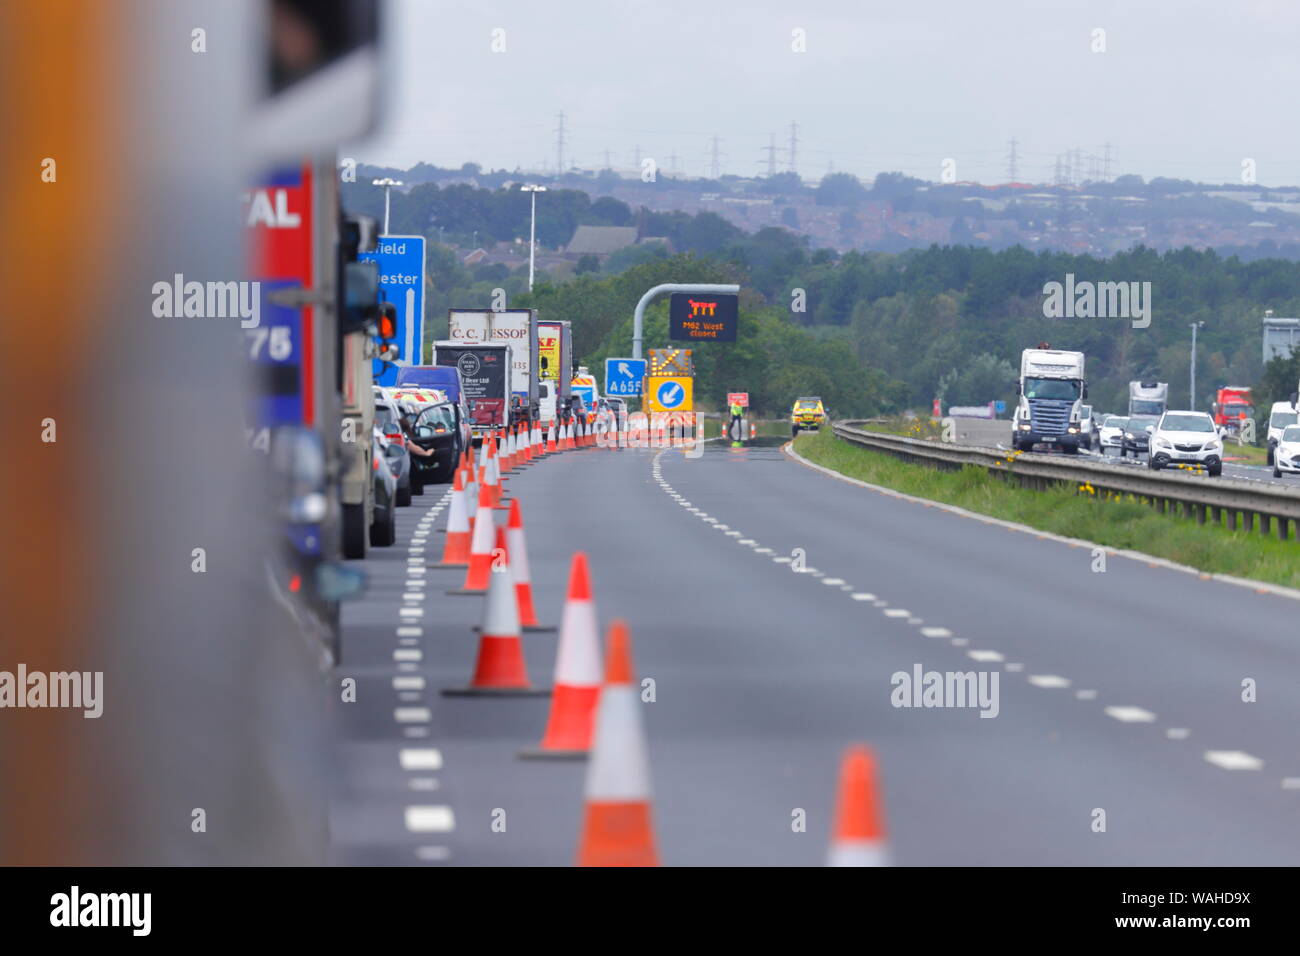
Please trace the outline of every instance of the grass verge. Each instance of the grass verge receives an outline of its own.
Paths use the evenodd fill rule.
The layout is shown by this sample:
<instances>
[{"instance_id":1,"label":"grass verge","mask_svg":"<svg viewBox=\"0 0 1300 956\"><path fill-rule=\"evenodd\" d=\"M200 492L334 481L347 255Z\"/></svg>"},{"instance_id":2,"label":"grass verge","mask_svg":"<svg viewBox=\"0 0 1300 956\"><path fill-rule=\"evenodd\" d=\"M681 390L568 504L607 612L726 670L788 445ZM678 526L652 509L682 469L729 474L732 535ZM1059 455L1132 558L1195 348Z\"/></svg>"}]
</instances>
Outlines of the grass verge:
<instances>
[{"instance_id":1,"label":"grass verge","mask_svg":"<svg viewBox=\"0 0 1300 956\"><path fill-rule=\"evenodd\" d=\"M990 475L985 469L970 465L955 473L913 464L837 439L829 427L817 433L803 434L795 441L795 449L807 459L846 476L1064 536L1089 540L1110 548L1136 550L1213 573L1221 573L1300 589L1300 544L1250 532L1234 531L1162 514L1135 500L1103 500L1061 485L1045 492L1023 489Z\"/></svg>"}]
</instances>

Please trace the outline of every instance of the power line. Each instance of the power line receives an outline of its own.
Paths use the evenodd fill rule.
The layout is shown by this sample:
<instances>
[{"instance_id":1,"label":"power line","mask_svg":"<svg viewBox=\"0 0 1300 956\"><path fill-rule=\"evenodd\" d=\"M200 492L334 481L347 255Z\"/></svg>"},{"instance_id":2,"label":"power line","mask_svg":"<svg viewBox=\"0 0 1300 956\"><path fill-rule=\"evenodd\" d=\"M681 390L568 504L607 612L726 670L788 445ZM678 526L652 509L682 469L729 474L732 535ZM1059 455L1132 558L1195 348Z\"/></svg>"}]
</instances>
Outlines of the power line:
<instances>
[{"instance_id":1,"label":"power line","mask_svg":"<svg viewBox=\"0 0 1300 956\"><path fill-rule=\"evenodd\" d=\"M798 143L796 122L791 121L790 127L788 157L789 161L789 171L797 174L797 147Z\"/></svg>"},{"instance_id":2,"label":"power line","mask_svg":"<svg viewBox=\"0 0 1300 956\"><path fill-rule=\"evenodd\" d=\"M711 139L710 162L710 175L713 180L719 179L721 174L721 170L719 146L719 138L715 133Z\"/></svg>"},{"instance_id":3,"label":"power line","mask_svg":"<svg viewBox=\"0 0 1300 956\"><path fill-rule=\"evenodd\" d=\"M1007 163L1008 179L1010 183L1015 183L1019 181L1018 155L1017 153L1018 141L1013 137L1009 142L1008 146L1009 150L1007 158Z\"/></svg>"}]
</instances>

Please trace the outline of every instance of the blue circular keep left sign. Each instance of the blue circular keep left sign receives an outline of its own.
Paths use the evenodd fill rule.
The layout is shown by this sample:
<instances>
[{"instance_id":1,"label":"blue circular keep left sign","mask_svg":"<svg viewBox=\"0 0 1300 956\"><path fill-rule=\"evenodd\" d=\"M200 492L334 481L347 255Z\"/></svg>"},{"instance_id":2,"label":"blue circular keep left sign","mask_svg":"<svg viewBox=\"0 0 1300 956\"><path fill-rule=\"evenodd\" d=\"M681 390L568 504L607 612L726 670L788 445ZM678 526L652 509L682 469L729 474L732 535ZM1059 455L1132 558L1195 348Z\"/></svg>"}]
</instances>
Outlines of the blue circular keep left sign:
<instances>
[{"instance_id":1,"label":"blue circular keep left sign","mask_svg":"<svg viewBox=\"0 0 1300 956\"><path fill-rule=\"evenodd\" d=\"M660 406L667 410L672 410L683 404L685 397L685 390L679 382L669 381L661 384L656 393L656 398Z\"/></svg>"}]
</instances>

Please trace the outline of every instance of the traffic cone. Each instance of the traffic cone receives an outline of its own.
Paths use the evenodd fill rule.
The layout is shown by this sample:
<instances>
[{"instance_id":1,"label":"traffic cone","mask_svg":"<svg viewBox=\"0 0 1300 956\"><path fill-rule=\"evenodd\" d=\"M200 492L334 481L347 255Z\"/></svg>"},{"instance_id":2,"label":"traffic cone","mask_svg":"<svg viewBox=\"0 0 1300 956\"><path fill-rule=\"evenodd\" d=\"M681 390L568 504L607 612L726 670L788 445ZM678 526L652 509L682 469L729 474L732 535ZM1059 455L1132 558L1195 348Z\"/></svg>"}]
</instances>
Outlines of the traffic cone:
<instances>
[{"instance_id":1,"label":"traffic cone","mask_svg":"<svg viewBox=\"0 0 1300 956\"><path fill-rule=\"evenodd\" d=\"M568 594L564 609L555 666L551 708L543 738L537 748L520 752L520 757L578 758L586 756L591 746L595 725L596 708L601 686L600 657L595 608L592 600L585 554L578 552L572 558Z\"/></svg>"},{"instance_id":2,"label":"traffic cone","mask_svg":"<svg viewBox=\"0 0 1300 956\"><path fill-rule=\"evenodd\" d=\"M618 619L612 623L608 635L605 678L599 694L592 746L585 784L585 817L577 859L578 866L658 866L659 862L653 831L648 759L641 719L641 704L632 669L630 637L626 623Z\"/></svg>"},{"instance_id":3,"label":"traffic cone","mask_svg":"<svg viewBox=\"0 0 1300 956\"><path fill-rule=\"evenodd\" d=\"M446 695L516 694L543 695L550 691L533 687L528 679L507 547L505 530L498 528L496 532L493 565L489 572L490 578L474 674L468 687L443 690Z\"/></svg>"},{"instance_id":4,"label":"traffic cone","mask_svg":"<svg viewBox=\"0 0 1300 956\"><path fill-rule=\"evenodd\" d=\"M557 453L558 449L556 438L556 423L553 419L549 427L547 446L545 452L548 455Z\"/></svg>"},{"instance_id":5,"label":"traffic cone","mask_svg":"<svg viewBox=\"0 0 1300 956\"><path fill-rule=\"evenodd\" d=\"M885 829L874 754L867 746L857 745L846 750L842 761L833 833L827 865L842 867L888 866Z\"/></svg>"},{"instance_id":6,"label":"traffic cone","mask_svg":"<svg viewBox=\"0 0 1300 956\"><path fill-rule=\"evenodd\" d=\"M491 502L494 508L500 503L500 477L499 464L496 451L495 436L490 442L484 469L484 481L491 493Z\"/></svg>"},{"instance_id":7,"label":"traffic cone","mask_svg":"<svg viewBox=\"0 0 1300 956\"><path fill-rule=\"evenodd\" d=\"M443 552L441 562L432 567L464 567L469 564L470 554L470 526L464 484L464 468L457 469L454 480Z\"/></svg>"},{"instance_id":8,"label":"traffic cone","mask_svg":"<svg viewBox=\"0 0 1300 956\"><path fill-rule=\"evenodd\" d=\"M523 628L530 631L554 631L555 627L543 626L538 623L533 600L525 534L519 501L516 497L511 503L507 527L507 542L511 558L512 570L518 602L519 617Z\"/></svg>"},{"instance_id":9,"label":"traffic cone","mask_svg":"<svg viewBox=\"0 0 1300 956\"><path fill-rule=\"evenodd\" d=\"M495 525L492 513L491 492L488 485L480 482L478 505L471 537L471 544L467 575L462 588L446 592L450 594L481 594L488 588L492 567L492 553Z\"/></svg>"}]
</instances>

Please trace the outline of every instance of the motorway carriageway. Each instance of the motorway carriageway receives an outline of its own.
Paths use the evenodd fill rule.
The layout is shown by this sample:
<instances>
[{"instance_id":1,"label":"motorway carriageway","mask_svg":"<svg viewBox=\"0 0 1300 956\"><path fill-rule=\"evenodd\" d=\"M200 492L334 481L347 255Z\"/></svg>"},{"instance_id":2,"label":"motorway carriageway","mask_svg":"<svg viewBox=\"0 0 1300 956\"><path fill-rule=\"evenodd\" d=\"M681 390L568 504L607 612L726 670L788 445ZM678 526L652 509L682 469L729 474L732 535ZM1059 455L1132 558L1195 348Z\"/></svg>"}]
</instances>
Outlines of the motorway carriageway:
<instances>
[{"instance_id":1,"label":"motorway carriageway","mask_svg":"<svg viewBox=\"0 0 1300 956\"><path fill-rule=\"evenodd\" d=\"M612 616L630 621L637 674L654 680L657 700L644 704L660 855L671 865L819 865L825 858L839 757L848 742L868 741L878 752L892 859L899 864L1246 865L1300 863L1295 827L1300 807L1300 678L1295 599L1200 577L1157 563L1111 555L1105 573L1094 573L1091 549L858 486L793 460L774 439L732 449L714 441L694 460L678 450L585 450L562 453L509 476L506 492L521 499L539 618L558 624L571 553L587 551L602 634ZM463 570L408 571L441 556L441 533L415 534L440 499L436 487L399 512L399 545L370 554L368 595L345 606L342 677L357 678L358 702L336 704L338 736L332 824L336 861L343 864L566 865L575 859L586 764L519 760L516 751L537 744L547 715L547 698L446 698L439 689L466 684L472 669L483 598L446 595L463 582ZM924 670L997 672L1000 712L988 720L975 709L893 707L891 674ZM557 634L524 634L531 680L550 685ZM1256 681L1258 702L1241 701L1244 679ZM806 811L807 832L792 831L793 814ZM1106 832L1093 832L1097 808L1105 811ZM445 504L431 527L445 526Z\"/></svg>"}]
</instances>

